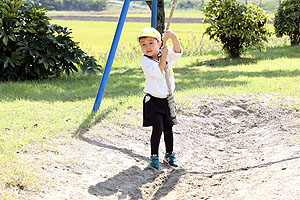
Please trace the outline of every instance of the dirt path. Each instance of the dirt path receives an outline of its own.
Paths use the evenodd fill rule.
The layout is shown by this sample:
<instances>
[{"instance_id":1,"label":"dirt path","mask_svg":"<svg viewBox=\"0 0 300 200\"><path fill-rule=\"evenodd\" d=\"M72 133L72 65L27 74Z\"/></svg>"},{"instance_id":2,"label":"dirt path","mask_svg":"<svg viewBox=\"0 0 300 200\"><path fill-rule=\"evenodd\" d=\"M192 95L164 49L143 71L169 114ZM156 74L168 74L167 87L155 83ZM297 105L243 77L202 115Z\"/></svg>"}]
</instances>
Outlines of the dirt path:
<instances>
[{"instance_id":1,"label":"dirt path","mask_svg":"<svg viewBox=\"0 0 300 200\"><path fill-rule=\"evenodd\" d=\"M60 15L62 16L52 16L49 18L56 20L70 20L89 21L101 21L114 22L118 22L119 18L120 17L101 16L66 16ZM172 23L203 23L203 18L174 18L173 20L172 18ZM126 17L126 22L142 22L144 23L151 22L151 18L149 17ZM167 18L166 21L167 23Z\"/></svg>"},{"instance_id":2,"label":"dirt path","mask_svg":"<svg viewBox=\"0 0 300 200\"><path fill-rule=\"evenodd\" d=\"M258 100L251 98L240 98L228 100L210 100L199 104L196 98L192 109L179 112L178 118L181 123L174 128L176 154L180 164L180 168L171 168L162 163L160 170L148 169L149 143L150 129L109 128L99 124L92 129L82 135L81 140L73 139L69 142L57 141L50 142L54 150L40 151L28 153L27 156L37 167L42 176L46 177L47 184L41 185L40 192L33 194L25 199L41 199L45 200L62 199L90 199L163 199L167 200L174 199L184 200L199 199L224 199L228 200L245 199L250 200L283 199L300 199L300 117L299 112L281 109L267 100ZM161 141L161 157L163 156L164 145ZM137 112L137 118L141 119L141 113Z\"/></svg>"},{"instance_id":3,"label":"dirt path","mask_svg":"<svg viewBox=\"0 0 300 200\"><path fill-rule=\"evenodd\" d=\"M67 20L86 21L99 21L114 22L118 22L119 18L120 17L101 16L72 16L68 15L68 16L61 15L59 16L50 16L51 19L56 20ZM188 23L192 24L196 23L201 24L203 23L204 18L185 18L177 17L172 19L172 23ZM149 23L151 22L151 18L149 17L126 17L126 22L136 22ZM272 19L267 21L268 24L272 24L274 20ZM166 21L167 23L167 19L166 17Z\"/></svg>"}]
</instances>

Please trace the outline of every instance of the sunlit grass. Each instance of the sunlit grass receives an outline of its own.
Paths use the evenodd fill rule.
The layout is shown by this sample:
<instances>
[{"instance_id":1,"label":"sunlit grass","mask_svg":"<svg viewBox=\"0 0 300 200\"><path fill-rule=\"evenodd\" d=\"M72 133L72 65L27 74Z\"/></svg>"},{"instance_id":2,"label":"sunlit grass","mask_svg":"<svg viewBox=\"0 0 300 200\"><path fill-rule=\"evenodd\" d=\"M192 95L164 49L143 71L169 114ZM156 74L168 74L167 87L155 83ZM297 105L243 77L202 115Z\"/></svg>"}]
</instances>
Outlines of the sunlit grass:
<instances>
[{"instance_id":1,"label":"sunlit grass","mask_svg":"<svg viewBox=\"0 0 300 200\"><path fill-rule=\"evenodd\" d=\"M72 35L74 38L74 40L80 42L80 46L90 51L95 53L99 53L100 51L109 50L113 40L117 25L117 22L103 22L81 21L70 21L52 20L52 23L58 24L62 26L68 27L73 31ZM183 40L186 40L191 37L192 34L196 36L195 40L197 40L203 37L203 33L208 25L200 24L172 24L171 29L177 33L179 38ZM124 25L119 43L122 44L128 44L130 43L138 45L137 40L137 36L141 30L146 27L151 25L148 23L136 23L126 22ZM208 36L205 36L205 39L208 40Z\"/></svg>"},{"instance_id":2,"label":"sunlit grass","mask_svg":"<svg viewBox=\"0 0 300 200\"><path fill-rule=\"evenodd\" d=\"M100 56L104 52L108 52L111 46L117 26L117 22L106 22L84 21L72 21L52 20L52 22L69 28L72 30L72 36L76 42L80 42L79 45L91 55ZM208 35L204 35L205 30L210 25L206 24L177 24L175 23L171 25L171 29L176 33L182 44L186 46L187 51L195 51L196 48L201 48L203 52L208 52L202 49L214 50L220 49L220 45L213 40L210 40ZM130 46L134 46L135 48L139 48L137 40L137 36L141 30L146 27L151 25L148 23L138 23L126 22L124 25L119 43L119 48L121 45L122 49L127 51L126 47ZM274 34L269 38L268 46L277 46L288 45L289 42L286 36L281 39L276 38ZM268 27L272 33L274 33L274 29L273 25L268 25ZM199 54L200 50L198 50L197 54ZM217 45L218 47L213 47Z\"/></svg>"},{"instance_id":3,"label":"sunlit grass","mask_svg":"<svg viewBox=\"0 0 300 200\"><path fill-rule=\"evenodd\" d=\"M67 21L53 20L52 22L68 27L72 30L72 36L76 42L77 40L80 46L89 54L95 56L99 62L104 66L110 49L117 26L117 22L103 22L81 21ZM182 44L184 51L184 55L190 56L201 55L214 52L220 53L222 50L221 44L209 39L209 36L203 34L209 25L207 24L172 24L171 28L177 35ZM139 45L136 39L142 28L151 25L148 23L136 23L126 22L124 25L118 47L115 57L114 62L138 59L141 54ZM272 47L289 45L289 40L287 37L279 38L272 34L267 45ZM274 30L273 25L267 25L273 34Z\"/></svg>"},{"instance_id":4,"label":"sunlit grass","mask_svg":"<svg viewBox=\"0 0 300 200\"><path fill-rule=\"evenodd\" d=\"M33 170L29 164L20 159L16 156L8 155L4 155L0 154L0 199L5 200L12 200L19 199L15 194L16 194L20 191L35 191L37 187L38 182L34 173L33 174Z\"/></svg>"},{"instance_id":5,"label":"sunlit grass","mask_svg":"<svg viewBox=\"0 0 300 200\"><path fill-rule=\"evenodd\" d=\"M201 93L213 95L245 95L252 94L256 95L263 94L275 94L283 96L289 95L299 97L300 90L298 87L294 87L300 83L300 66L296 63L300 61L300 57L290 58L286 58L282 57L280 58L256 60L255 58L242 58L240 62L223 59L215 60L215 59L203 61L199 60L188 67L177 68L177 77L177 85L182 86L182 88L178 91L184 90L189 91L191 88L191 84L196 89L197 93Z\"/></svg>"},{"instance_id":6,"label":"sunlit grass","mask_svg":"<svg viewBox=\"0 0 300 200\"><path fill-rule=\"evenodd\" d=\"M87 76L78 74L70 77L41 81L17 82L0 83L0 119L0 152L6 154L27 146L26 144L60 135L69 135L77 131L81 123L90 115L101 78L101 76ZM260 52L255 50L249 51L241 59L233 60L225 58L222 54L184 57L174 65L174 69L177 87L176 92L179 97L179 102L188 93L200 95L206 94L213 95L239 95L252 94L256 95L275 94L283 97L288 96L299 98L300 94L299 88L300 78L300 51L299 47L278 47L270 48L265 52ZM137 110L141 109L140 99L143 92L144 76L138 62L136 61L131 63L114 65L106 88L103 102L101 109L108 118L114 118L121 115L122 111L129 107Z\"/></svg>"}]
</instances>

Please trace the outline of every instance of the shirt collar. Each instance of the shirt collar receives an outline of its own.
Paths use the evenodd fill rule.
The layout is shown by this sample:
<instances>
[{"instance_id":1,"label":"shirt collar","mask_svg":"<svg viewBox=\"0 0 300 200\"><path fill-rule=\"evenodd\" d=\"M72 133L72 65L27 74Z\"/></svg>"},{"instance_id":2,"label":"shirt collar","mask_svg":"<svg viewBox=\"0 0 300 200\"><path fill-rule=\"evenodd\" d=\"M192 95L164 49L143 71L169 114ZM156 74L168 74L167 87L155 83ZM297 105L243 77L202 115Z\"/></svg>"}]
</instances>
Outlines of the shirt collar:
<instances>
[{"instance_id":1,"label":"shirt collar","mask_svg":"<svg viewBox=\"0 0 300 200\"><path fill-rule=\"evenodd\" d=\"M158 60L157 60L150 56L144 55L146 57L158 63L159 63L161 56L161 52L160 49L157 55L158 56Z\"/></svg>"}]
</instances>

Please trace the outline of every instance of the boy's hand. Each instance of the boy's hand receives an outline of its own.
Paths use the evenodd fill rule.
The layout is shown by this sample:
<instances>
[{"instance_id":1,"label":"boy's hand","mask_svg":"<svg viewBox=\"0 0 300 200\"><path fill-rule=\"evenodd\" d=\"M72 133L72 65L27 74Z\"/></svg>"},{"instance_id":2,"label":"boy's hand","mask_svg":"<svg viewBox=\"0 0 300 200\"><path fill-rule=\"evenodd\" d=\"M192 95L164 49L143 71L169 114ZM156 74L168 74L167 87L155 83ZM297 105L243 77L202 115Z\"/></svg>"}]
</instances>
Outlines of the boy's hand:
<instances>
[{"instance_id":1,"label":"boy's hand","mask_svg":"<svg viewBox=\"0 0 300 200\"><path fill-rule=\"evenodd\" d=\"M181 53L182 50L181 47L180 43L176 35L172 30L168 29L163 31L165 32L162 35L162 39L165 44L169 38L170 39L171 38L172 40L173 48L176 53Z\"/></svg>"},{"instance_id":2,"label":"boy's hand","mask_svg":"<svg viewBox=\"0 0 300 200\"><path fill-rule=\"evenodd\" d=\"M173 41L173 39L177 39L177 36L176 35L172 30L168 29L163 31L165 32L162 34L162 40L165 42L169 39L171 38Z\"/></svg>"}]
</instances>

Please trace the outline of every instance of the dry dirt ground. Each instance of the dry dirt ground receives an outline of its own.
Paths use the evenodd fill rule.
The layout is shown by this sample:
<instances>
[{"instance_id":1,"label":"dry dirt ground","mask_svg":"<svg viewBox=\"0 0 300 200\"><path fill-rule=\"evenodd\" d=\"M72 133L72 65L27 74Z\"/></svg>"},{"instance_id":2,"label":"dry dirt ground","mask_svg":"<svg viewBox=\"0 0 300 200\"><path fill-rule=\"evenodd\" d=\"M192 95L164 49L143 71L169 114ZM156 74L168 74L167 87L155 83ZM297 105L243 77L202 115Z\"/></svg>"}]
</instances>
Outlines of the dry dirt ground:
<instances>
[{"instance_id":1,"label":"dry dirt ground","mask_svg":"<svg viewBox=\"0 0 300 200\"><path fill-rule=\"evenodd\" d=\"M103 21L114 22L118 22L119 18L119 17L100 16L79 16L81 15L75 16L66 16L60 15L62 16L51 16L50 18L54 20L71 20L90 21ZM183 18L177 17L172 19L172 23L203 23L204 18ZM144 17L126 17L126 22L139 22L148 23L152 20L150 18ZM273 18L272 20L268 20L268 22L266 22L270 24L273 23ZM167 21L167 16L166 18L166 23Z\"/></svg>"},{"instance_id":2,"label":"dry dirt ground","mask_svg":"<svg viewBox=\"0 0 300 200\"><path fill-rule=\"evenodd\" d=\"M118 22L119 18L119 17L100 16L51 16L51 19L58 20L71 20L90 21L103 21L114 22ZM203 18L174 18L172 21L172 23L203 23ZM147 23L151 22L151 18L143 17L126 17L126 22L142 22Z\"/></svg>"},{"instance_id":3,"label":"dry dirt ground","mask_svg":"<svg viewBox=\"0 0 300 200\"><path fill-rule=\"evenodd\" d=\"M284 109L279 105L285 102L274 102L267 99L257 99L250 97L240 97L223 100L208 99L199 103L198 99L194 99L191 109L179 111L178 117L180 124L174 127L175 139L175 151L181 167L173 168L161 163L161 170L153 170L148 167L150 129L121 127L115 128L106 127L100 123L82 134L81 139L71 138L68 142L58 139L50 142L54 150L40 150L27 152L26 157L36 168L45 183L40 185L38 191L28 195L20 195L21 199L65 200L130 199L140 199L189 200L196 199L255 200L259 199L263 200L274 199L295 200L300 198L300 112ZM163 137L160 146L160 159L162 160L164 150ZM137 120L141 119L142 112L136 110Z\"/></svg>"}]
</instances>

